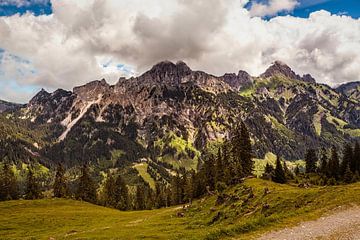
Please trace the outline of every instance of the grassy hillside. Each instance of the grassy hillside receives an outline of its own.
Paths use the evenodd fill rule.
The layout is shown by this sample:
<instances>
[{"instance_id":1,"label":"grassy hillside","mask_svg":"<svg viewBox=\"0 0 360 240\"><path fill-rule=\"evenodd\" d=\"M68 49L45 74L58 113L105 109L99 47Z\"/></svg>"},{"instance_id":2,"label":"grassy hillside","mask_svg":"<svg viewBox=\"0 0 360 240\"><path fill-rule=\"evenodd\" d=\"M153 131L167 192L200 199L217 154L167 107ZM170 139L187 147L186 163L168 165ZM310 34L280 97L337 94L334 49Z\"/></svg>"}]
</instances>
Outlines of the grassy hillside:
<instances>
[{"instance_id":1,"label":"grassy hillside","mask_svg":"<svg viewBox=\"0 0 360 240\"><path fill-rule=\"evenodd\" d=\"M185 217L177 217L177 212L182 211L182 207L177 207L148 211L124 212L92 205L87 203L70 200L62 200L12 201L0 203L0 236L4 239L64 239L184 239L219 239L236 237L238 239L250 239L266 231L295 224L301 221L317 218L326 211L341 205L360 204L360 198L358 194L360 190L360 183L345 186L317 187L306 189L288 185L280 185L258 179L248 179L245 184L236 186L226 191L221 199L215 195L196 201L193 206L184 212ZM269 190L268 194L263 193L265 188Z\"/></svg>"}]
</instances>

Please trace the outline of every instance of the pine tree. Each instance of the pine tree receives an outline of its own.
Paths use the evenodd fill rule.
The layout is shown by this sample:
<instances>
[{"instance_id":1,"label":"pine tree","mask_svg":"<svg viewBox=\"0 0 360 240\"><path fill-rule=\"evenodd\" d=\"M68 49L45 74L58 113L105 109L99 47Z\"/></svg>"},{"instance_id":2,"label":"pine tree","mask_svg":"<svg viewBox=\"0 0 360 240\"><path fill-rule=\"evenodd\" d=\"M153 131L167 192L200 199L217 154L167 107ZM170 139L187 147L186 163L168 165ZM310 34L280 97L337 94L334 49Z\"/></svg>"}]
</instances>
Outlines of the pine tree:
<instances>
[{"instance_id":1,"label":"pine tree","mask_svg":"<svg viewBox=\"0 0 360 240\"><path fill-rule=\"evenodd\" d=\"M29 200L38 199L42 197L42 196L39 184L35 176L34 175L33 171L30 167L28 170L27 181L26 185L25 198Z\"/></svg>"},{"instance_id":2,"label":"pine tree","mask_svg":"<svg viewBox=\"0 0 360 240\"><path fill-rule=\"evenodd\" d=\"M339 159L337 151L334 145L331 150L331 157L328 164L329 173L329 177L333 178L337 180L338 180L339 172Z\"/></svg>"},{"instance_id":3,"label":"pine tree","mask_svg":"<svg viewBox=\"0 0 360 240\"><path fill-rule=\"evenodd\" d=\"M359 142L356 142L354 147L353 158L353 163L354 169L355 171L353 172L357 172L360 173L360 146Z\"/></svg>"},{"instance_id":4,"label":"pine tree","mask_svg":"<svg viewBox=\"0 0 360 240\"><path fill-rule=\"evenodd\" d=\"M242 152L241 147L242 149L241 143L242 145L241 138L241 131L239 127L237 127L234 132L230 142L231 148L230 152L231 156L231 166L234 170L231 180L232 183L238 183L245 174L244 173L242 161L241 156L242 156Z\"/></svg>"},{"instance_id":5,"label":"pine tree","mask_svg":"<svg viewBox=\"0 0 360 240\"><path fill-rule=\"evenodd\" d=\"M276 166L272 180L277 183L281 183L282 184L287 182L285 174L282 163L281 162L279 156L277 156L276 162Z\"/></svg>"},{"instance_id":6,"label":"pine tree","mask_svg":"<svg viewBox=\"0 0 360 240\"><path fill-rule=\"evenodd\" d=\"M354 177L353 173L350 168L350 164L348 164L346 168L344 173L344 177L343 178L345 183L351 183L353 181L353 177Z\"/></svg>"},{"instance_id":7,"label":"pine tree","mask_svg":"<svg viewBox=\"0 0 360 240\"><path fill-rule=\"evenodd\" d=\"M155 208L161 208L166 206L166 199L165 192L165 188L163 184L157 181L155 184Z\"/></svg>"},{"instance_id":8,"label":"pine tree","mask_svg":"<svg viewBox=\"0 0 360 240\"><path fill-rule=\"evenodd\" d=\"M315 173L316 171L316 164L318 160L317 158L316 151L313 149L309 149L306 154L305 158L306 168L306 173Z\"/></svg>"},{"instance_id":9,"label":"pine tree","mask_svg":"<svg viewBox=\"0 0 360 240\"><path fill-rule=\"evenodd\" d=\"M145 189L143 185L138 185L136 189L135 200L135 206L136 210L144 210L146 206L145 199Z\"/></svg>"},{"instance_id":10,"label":"pine tree","mask_svg":"<svg viewBox=\"0 0 360 240\"><path fill-rule=\"evenodd\" d=\"M104 187L104 202L105 206L112 207L116 208L117 206L116 191L116 187L115 180L113 175L109 173L106 180Z\"/></svg>"},{"instance_id":11,"label":"pine tree","mask_svg":"<svg viewBox=\"0 0 360 240\"><path fill-rule=\"evenodd\" d=\"M328 165L328 159L327 155L326 150L325 148L322 148L321 153L320 164L319 168L319 172L324 176L329 176Z\"/></svg>"},{"instance_id":12,"label":"pine tree","mask_svg":"<svg viewBox=\"0 0 360 240\"><path fill-rule=\"evenodd\" d=\"M224 167L224 179L223 181L228 185L230 185L232 183L232 179L236 171L235 172L234 163L233 165L230 156L228 144L230 144L226 141L225 141L222 147L222 163Z\"/></svg>"},{"instance_id":13,"label":"pine tree","mask_svg":"<svg viewBox=\"0 0 360 240\"><path fill-rule=\"evenodd\" d=\"M216 158L215 169L215 182L224 182L225 178L224 168L222 154L221 155L221 151L219 148L218 153Z\"/></svg>"},{"instance_id":14,"label":"pine tree","mask_svg":"<svg viewBox=\"0 0 360 240\"><path fill-rule=\"evenodd\" d=\"M274 168L271 164L267 163L266 164L263 175L262 176L263 179L271 180L274 173Z\"/></svg>"},{"instance_id":15,"label":"pine tree","mask_svg":"<svg viewBox=\"0 0 360 240\"><path fill-rule=\"evenodd\" d=\"M8 163L4 163L2 171L0 177L0 201L7 200L13 200L18 199L19 195L18 192L18 188L16 178L13 171Z\"/></svg>"},{"instance_id":16,"label":"pine tree","mask_svg":"<svg viewBox=\"0 0 360 240\"><path fill-rule=\"evenodd\" d=\"M129 205L129 191L127 186L124 180L121 176L122 175L118 175L115 182L115 186L114 197L116 204L115 208L122 210L127 210L130 208Z\"/></svg>"},{"instance_id":17,"label":"pine tree","mask_svg":"<svg viewBox=\"0 0 360 240\"><path fill-rule=\"evenodd\" d=\"M172 177L171 187L172 199L172 205L176 205L181 203L182 202L181 195L181 178L179 172L177 171L176 175Z\"/></svg>"},{"instance_id":18,"label":"pine tree","mask_svg":"<svg viewBox=\"0 0 360 240\"><path fill-rule=\"evenodd\" d=\"M53 187L54 191L54 197L58 198L62 198L66 196L67 192L67 190L65 178L64 176L65 172L61 164L59 164L56 172L55 179Z\"/></svg>"},{"instance_id":19,"label":"pine tree","mask_svg":"<svg viewBox=\"0 0 360 240\"><path fill-rule=\"evenodd\" d=\"M205 175L206 186L209 187L210 190L214 190L215 188L215 180L216 174L214 157L212 155L205 161L204 165Z\"/></svg>"},{"instance_id":20,"label":"pine tree","mask_svg":"<svg viewBox=\"0 0 360 240\"><path fill-rule=\"evenodd\" d=\"M245 122L241 122L240 127L240 143L241 147L240 152L240 156L243 174L244 176L248 176L252 175L252 172L254 167L254 163L252 159L252 149L250 137L249 133L244 123Z\"/></svg>"},{"instance_id":21,"label":"pine tree","mask_svg":"<svg viewBox=\"0 0 360 240\"><path fill-rule=\"evenodd\" d=\"M352 169L353 157L353 151L352 147L348 144L345 144L343 152L343 158L340 167L340 172L341 176L345 176L344 175L346 171L348 166L349 167L350 165L350 170Z\"/></svg>"},{"instance_id":22,"label":"pine tree","mask_svg":"<svg viewBox=\"0 0 360 240\"><path fill-rule=\"evenodd\" d=\"M293 179L294 177L292 173L287 166L286 162L284 160L283 165L283 167L285 174L286 179Z\"/></svg>"},{"instance_id":23,"label":"pine tree","mask_svg":"<svg viewBox=\"0 0 360 240\"><path fill-rule=\"evenodd\" d=\"M82 174L79 179L78 189L77 192L76 197L84 201L95 203L96 201L96 186L94 181L91 176L89 172L89 169L87 165L84 165L82 168Z\"/></svg>"},{"instance_id":24,"label":"pine tree","mask_svg":"<svg viewBox=\"0 0 360 240\"><path fill-rule=\"evenodd\" d=\"M193 169L192 171L189 171L186 175L186 179L185 177L186 182L185 189L185 201L191 203L194 197L194 182L196 173Z\"/></svg>"}]
</instances>

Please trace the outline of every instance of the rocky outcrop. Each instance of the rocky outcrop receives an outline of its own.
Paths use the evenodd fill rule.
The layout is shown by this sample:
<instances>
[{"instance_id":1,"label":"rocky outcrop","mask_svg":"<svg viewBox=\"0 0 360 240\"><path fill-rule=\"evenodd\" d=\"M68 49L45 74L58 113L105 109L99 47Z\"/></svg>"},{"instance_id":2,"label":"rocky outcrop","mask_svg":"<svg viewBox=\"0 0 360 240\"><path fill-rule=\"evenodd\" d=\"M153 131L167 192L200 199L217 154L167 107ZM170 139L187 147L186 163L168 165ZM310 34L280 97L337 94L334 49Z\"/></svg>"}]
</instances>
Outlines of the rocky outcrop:
<instances>
[{"instance_id":1,"label":"rocky outcrop","mask_svg":"<svg viewBox=\"0 0 360 240\"><path fill-rule=\"evenodd\" d=\"M302 77L294 72L289 66L284 63L280 61L275 61L264 73L259 76L263 78L269 78L278 75L282 75L290 79L298 80L307 82L312 83L316 83L315 79L309 74L306 74L302 76Z\"/></svg>"}]
</instances>

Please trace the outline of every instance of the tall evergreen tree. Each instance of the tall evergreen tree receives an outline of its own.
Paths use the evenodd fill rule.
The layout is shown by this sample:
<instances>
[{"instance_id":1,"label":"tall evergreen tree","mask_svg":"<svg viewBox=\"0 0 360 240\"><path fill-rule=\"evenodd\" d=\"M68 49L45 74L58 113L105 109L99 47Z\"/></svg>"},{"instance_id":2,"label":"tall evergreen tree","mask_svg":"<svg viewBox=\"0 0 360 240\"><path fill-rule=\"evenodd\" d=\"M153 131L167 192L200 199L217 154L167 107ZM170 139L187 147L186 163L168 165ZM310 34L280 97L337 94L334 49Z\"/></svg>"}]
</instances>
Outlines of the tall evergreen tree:
<instances>
[{"instance_id":1,"label":"tall evergreen tree","mask_svg":"<svg viewBox=\"0 0 360 240\"><path fill-rule=\"evenodd\" d=\"M115 207L118 209L122 210L126 210L129 209L129 191L127 186L124 180L121 175L118 175L115 182L115 193L114 191L115 202L117 203Z\"/></svg>"},{"instance_id":2,"label":"tall evergreen tree","mask_svg":"<svg viewBox=\"0 0 360 240\"><path fill-rule=\"evenodd\" d=\"M344 173L344 175L343 179L345 183L351 183L353 180L353 176L354 176L350 168L350 164L348 163Z\"/></svg>"},{"instance_id":3,"label":"tall evergreen tree","mask_svg":"<svg viewBox=\"0 0 360 240\"><path fill-rule=\"evenodd\" d=\"M347 169L347 167L350 167L350 170L352 170L353 156L353 150L350 144L345 144L343 152L343 156L342 161L340 167L340 172L341 176L345 176L344 175Z\"/></svg>"},{"instance_id":4,"label":"tall evergreen tree","mask_svg":"<svg viewBox=\"0 0 360 240\"><path fill-rule=\"evenodd\" d=\"M172 177L171 185L172 201L172 205L182 204L182 191L181 180L180 173L177 171L176 175Z\"/></svg>"},{"instance_id":5,"label":"tall evergreen tree","mask_svg":"<svg viewBox=\"0 0 360 240\"><path fill-rule=\"evenodd\" d=\"M283 167L283 166L279 157L278 155L276 161L276 166L274 172L274 176L273 174L272 180L277 183L281 183L282 184L287 182L285 174Z\"/></svg>"},{"instance_id":6,"label":"tall evergreen tree","mask_svg":"<svg viewBox=\"0 0 360 240\"><path fill-rule=\"evenodd\" d=\"M215 188L215 182L216 172L215 168L216 168L214 157L215 156L211 155L205 160L204 165L205 177L206 185L210 190L214 190Z\"/></svg>"},{"instance_id":7,"label":"tall evergreen tree","mask_svg":"<svg viewBox=\"0 0 360 240\"><path fill-rule=\"evenodd\" d=\"M262 174L262 178L267 180L271 180L274 173L274 169L273 165L272 165L268 163L266 163L266 164L263 175Z\"/></svg>"},{"instance_id":8,"label":"tall evergreen tree","mask_svg":"<svg viewBox=\"0 0 360 240\"><path fill-rule=\"evenodd\" d=\"M4 163L3 168L1 172L0 179L0 201L7 200L11 200L18 199L19 196L17 183L16 178L13 171L8 163Z\"/></svg>"},{"instance_id":9,"label":"tall evergreen tree","mask_svg":"<svg viewBox=\"0 0 360 240\"><path fill-rule=\"evenodd\" d=\"M250 137L248 130L245 125L244 122L241 122L240 127L240 146L241 144L240 152L240 156L242 167L243 175L246 176L252 175L253 167L254 167L254 163L252 159L252 149Z\"/></svg>"},{"instance_id":10,"label":"tall evergreen tree","mask_svg":"<svg viewBox=\"0 0 360 240\"><path fill-rule=\"evenodd\" d=\"M106 181L104 185L104 202L105 206L112 207L116 208L118 203L116 197L116 187L115 180L113 174L109 173L106 179Z\"/></svg>"},{"instance_id":11,"label":"tall evergreen tree","mask_svg":"<svg viewBox=\"0 0 360 240\"><path fill-rule=\"evenodd\" d=\"M216 157L215 170L215 178L216 182L223 182L225 181L225 177L223 161L221 150L219 147L218 153Z\"/></svg>"},{"instance_id":12,"label":"tall evergreen tree","mask_svg":"<svg viewBox=\"0 0 360 240\"><path fill-rule=\"evenodd\" d=\"M233 135L230 141L231 148L230 152L231 156L231 163L232 167L234 170L234 172L232 176L232 181L230 182L235 183L240 182L240 179L245 175L244 173L242 161L241 156L242 156L242 152L241 148L242 148L241 132L241 128L237 127L233 133Z\"/></svg>"},{"instance_id":13,"label":"tall evergreen tree","mask_svg":"<svg viewBox=\"0 0 360 240\"><path fill-rule=\"evenodd\" d=\"M166 202L165 187L163 184L158 181L155 184L155 208L161 208L166 206Z\"/></svg>"},{"instance_id":14,"label":"tall evergreen tree","mask_svg":"<svg viewBox=\"0 0 360 240\"><path fill-rule=\"evenodd\" d=\"M305 157L306 169L306 173L315 173L316 171L316 164L318 160L317 157L315 149L308 149L308 150Z\"/></svg>"},{"instance_id":15,"label":"tall evergreen tree","mask_svg":"<svg viewBox=\"0 0 360 240\"><path fill-rule=\"evenodd\" d=\"M59 164L56 172L55 179L53 187L54 193L54 197L59 198L67 197L66 196L67 192L66 181L64 176L65 172L62 165L60 164Z\"/></svg>"},{"instance_id":16,"label":"tall evergreen tree","mask_svg":"<svg viewBox=\"0 0 360 240\"><path fill-rule=\"evenodd\" d=\"M76 197L79 199L89 202L95 203L96 201L96 185L90 174L88 166L85 164L82 168L81 170L82 174L79 179L78 187Z\"/></svg>"},{"instance_id":17,"label":"tall evergreen tree","mask_svg":"<svg viewBox=\"0 0 360 240\"><path fill-rule=\"evenodd\" d=\"M334 145L331 150L331 157L328 164L329 173L330 177L331 177L337 180L339 176L339 159L337 151L337 150Z\"/></svg>"},{"instance_id":18,"label":"tall evergreen tree","mask_svg":"<svg viewBox=\"0 0 360 240\"><path fill-rule=\"evenodd\" d=\"M38 181L34 175L32 167L28 169L27 180L26 185L25 198L29 200L38 199L42 197L42 195L39 183L38 182Z\"/></svg>"},{"instance_id":19,"label":"tall evergreen tree","mask_svg":"<svg viewBox=\"0 0 360 240\"><path fill-rule=\"evenodd\" d=\"M136 210L144 210L146 208L145 193L145 187L142 185L138 185L136 189L135 200L135 206Z\"/></svg>"},{"instance_id":20,"label":"tall evergreen tree","mask_svg":"<svg viewBox=\"0 0 360 240\"><path fill-rule=\"evenodd\" d=\"M328 167L328 160L327 153L325 148L322 148L321 153L320 161L319 172L324 176L329 176Z\"/></svg>"},{"instance_id":21,"label":"tall evergreen tree","mask_svg":"<svg viewBox=\"0 0 360 240\"><path fill-rule=\"evenodd\" d=\"M354 170L353 172L355 173L357 173L355 172L360 173L360 146L359 142L356 142L354 147L353 158L353 166Z\"/></svg>"}]
</instances>

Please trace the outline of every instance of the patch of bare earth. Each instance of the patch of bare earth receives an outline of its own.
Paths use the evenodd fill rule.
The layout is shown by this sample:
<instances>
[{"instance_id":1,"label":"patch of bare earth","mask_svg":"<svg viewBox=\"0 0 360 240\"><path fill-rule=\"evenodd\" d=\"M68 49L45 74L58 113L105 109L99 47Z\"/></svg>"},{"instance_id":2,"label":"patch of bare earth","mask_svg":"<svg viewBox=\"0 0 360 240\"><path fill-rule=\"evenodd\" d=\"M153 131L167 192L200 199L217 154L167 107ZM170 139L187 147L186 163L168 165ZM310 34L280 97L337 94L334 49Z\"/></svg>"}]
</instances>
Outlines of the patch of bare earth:
<instances>
[{"instance_id":1,"label":"patch of bare earth","mask_svg":"<svg viewBox=\"0 0 360 240\"><path fill-rule=\"evenodd\" d=\"M268 233L259 238L258 240L326 240L360 240L360 207L355 206L347 209L339 209L332 213L313 221L304 222L294 227L286 228L281 230Z\"/></svg>"}]
</instances>

